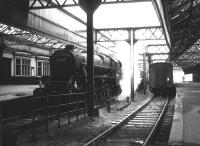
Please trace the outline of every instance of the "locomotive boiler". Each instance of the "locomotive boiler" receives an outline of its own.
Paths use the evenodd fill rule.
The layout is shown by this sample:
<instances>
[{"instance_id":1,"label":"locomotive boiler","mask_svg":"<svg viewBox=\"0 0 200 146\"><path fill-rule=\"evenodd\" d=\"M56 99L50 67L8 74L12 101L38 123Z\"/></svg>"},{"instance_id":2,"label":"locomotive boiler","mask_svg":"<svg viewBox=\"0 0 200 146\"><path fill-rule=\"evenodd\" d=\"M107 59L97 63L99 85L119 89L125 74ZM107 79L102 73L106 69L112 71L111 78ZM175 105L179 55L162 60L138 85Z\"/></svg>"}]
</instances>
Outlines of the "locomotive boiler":
<instances>
[{"instance_id":1,"label":"locomotive boiler","mask_svg":"<svg viewBox=\"0 0 200 146\"><path fill-rule=\"evenodd\" d=\"M157 96L166 97L166 96L170 97L174 97L176 94L176 88L173 83L173 66L169 63L159 62L161 63L155 63L150 65L149 70L149 88L152 93L157 97Z\"/></svg>"},{"instance_id":2,"label":"locomotive boiler","mask_svg":"<svg viewBox=\"0 0 200 146\"><path fill-rule=\"evenodd\" d=\"M48 80L46 82L43 87L35 89L33 94L39 96L37 95L59 94L72 93L83 92L87 91L87 74L86 70L87 64L87 52L80 49L72 45L68 45L62 50L58 50L53 53L50 58L50 76ZM114 58L104 54L98 53L99 54L94 54L94 88L97 89L104 87L106 87L106 91L110 94L116 94L121 92L121 89L119 83L121 71L121 62L118 60Z\"/></svg>"}]
</instances>

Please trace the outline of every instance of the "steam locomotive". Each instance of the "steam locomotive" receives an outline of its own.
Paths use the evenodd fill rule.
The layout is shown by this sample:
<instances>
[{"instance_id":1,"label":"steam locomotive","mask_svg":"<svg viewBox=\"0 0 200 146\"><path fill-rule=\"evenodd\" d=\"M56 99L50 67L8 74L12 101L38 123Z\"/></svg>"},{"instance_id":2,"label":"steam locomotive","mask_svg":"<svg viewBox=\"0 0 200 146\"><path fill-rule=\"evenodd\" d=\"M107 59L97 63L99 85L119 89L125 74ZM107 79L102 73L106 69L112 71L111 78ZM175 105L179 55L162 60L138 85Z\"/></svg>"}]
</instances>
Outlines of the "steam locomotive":
<instances>
[{"instance_id":1,"label":"steam locomotive","mask_svg":"<svg viewBox=\"0 0 200 146\"><path fill-rule=\"evenodd\" d=\"M158 62L160 63L155 63L150 65L149 70L149 88L152 93L157 97L157 96L166 97L166 96L171 97L175 97L176 95L176 88L173 83L173 68L171 64L170 63Z\"/></svg>"},{"instance_id":2,"label":"steam locomotive","mask_svg":"<svg viewBox=\"0 0 200 146\"><path fill-rule=\"evenodd\" d=\"M53 94L59 94L74 93L83 92L87 91L87 74L86 70L87 64L87 52L80 49L72 45L66 45L65 49L56 51L51 55L50 60L50 76L45 83L41 87L34 90L33 94L37 96ZM108 94L117 94L121 92L121 88L120 87L119 82L121 75L121 67L122 65L120 61L114 58L104 54L99 53L94 55L94 88L97 89L104 87L106 87Z\"/></svg>"}]
</instances>

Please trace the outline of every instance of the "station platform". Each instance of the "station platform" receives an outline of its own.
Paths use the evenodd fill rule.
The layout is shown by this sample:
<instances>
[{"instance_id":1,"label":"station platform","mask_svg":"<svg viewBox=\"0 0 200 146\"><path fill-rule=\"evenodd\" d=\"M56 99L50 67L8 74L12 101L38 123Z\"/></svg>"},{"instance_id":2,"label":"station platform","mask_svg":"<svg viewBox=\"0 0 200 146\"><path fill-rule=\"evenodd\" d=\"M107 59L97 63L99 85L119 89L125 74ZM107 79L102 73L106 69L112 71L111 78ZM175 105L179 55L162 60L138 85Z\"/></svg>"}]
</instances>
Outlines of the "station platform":
<instances>
[{"instance_id":1,"label":"station platform","mask_svg":"<svg viewBox=\"0 0 200 146\"><path fill-rule=\"evenodd\" d=\"M33 90L38 87L40 86L36 85L0 85L0 101L4 100L8 100L10 99L22 97L26 96L33 95Z\"/></svg>"},{"instance_id":2,"label":"station platform","mask_svg":"<svg viewBox=\"0 0 200 146\"><path fill-rule=\"evenodd\" d=\"M175 108L172 127L169 140L169 145L173 145L192 146L200 146L200 83L180 83L182 84L177 84L177 91L175 107Z\"/></svg>"},{"instance_id":3,"label":"station platform","mask_svg":"<svg viewBox=\"0 0 200 146\"><path fill-rule=\"evenodd\" d=\"M170 135L168 144L178 146L176 145L187 146L200 146L200 83L178 83L180 84L176 84L177 88L177 93L176 98L175 109L174 113L173 122ZM9 99L32 95L34 89L38 87L38 85L0 85L0 101L3 100L9 100Z\"/></svg>"}]
</instances>

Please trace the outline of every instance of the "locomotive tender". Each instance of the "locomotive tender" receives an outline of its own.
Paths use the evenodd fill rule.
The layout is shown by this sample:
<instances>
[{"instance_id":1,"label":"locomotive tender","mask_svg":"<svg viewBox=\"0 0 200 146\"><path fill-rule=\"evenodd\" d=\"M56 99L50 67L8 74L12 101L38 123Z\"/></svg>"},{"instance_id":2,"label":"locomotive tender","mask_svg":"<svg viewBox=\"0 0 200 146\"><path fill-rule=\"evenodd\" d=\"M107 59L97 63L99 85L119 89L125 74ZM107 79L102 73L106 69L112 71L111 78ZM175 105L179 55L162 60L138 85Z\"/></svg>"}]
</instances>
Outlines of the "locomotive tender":
<instances>
[{"instance_id":1,"label":"locomotive tender","mask_svg":"<svg viewBox=\"0 0 200 146\"><path fill-rule=\"evenodd\" d=\"M157 96L166 97L166 96L171 97L175 97L176 93L176 88L173 83L173 67L170 63L158 62L160 63L155 63L150 65L149 68L149 88L152 93L157 97Z\"/></svg>"},{"instance_id":2,"label":"locomotive tender","mask_svg":"<svg viewBox=\"0 0 200 146\"><path fill-rule=\"evenodd\" d=\"M83 92L87 91L87 74L86 70L87 64L87 52L80 49L72 45L66 45L65 49L61 50L58 50L53 53L50 58L50 76L48 80L46 82L43 87L38 88L34 90L34 95L41 96L39 95L59 94ZM121 92L121 89L119 83L120 78L121 74L121 62L118 60L114 59L114 58L104 54L98 53L99 54L94 54L94 88L97 89L101 88L105 86L106 86L106 90L108 94L117 94Z\"/></svg>"}]
</instances>

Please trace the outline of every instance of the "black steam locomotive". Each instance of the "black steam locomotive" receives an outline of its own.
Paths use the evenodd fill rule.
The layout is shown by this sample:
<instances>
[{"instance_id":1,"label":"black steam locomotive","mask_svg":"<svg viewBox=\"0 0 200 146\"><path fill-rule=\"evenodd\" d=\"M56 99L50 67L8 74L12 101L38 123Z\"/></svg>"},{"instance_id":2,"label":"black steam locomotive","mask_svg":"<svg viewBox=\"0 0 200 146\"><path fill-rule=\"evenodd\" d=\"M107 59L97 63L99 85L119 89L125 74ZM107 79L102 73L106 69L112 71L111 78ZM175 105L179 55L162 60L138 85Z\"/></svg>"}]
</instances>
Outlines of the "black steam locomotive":
<instances>
[{"instance_id":1,"label":"black steam locomotive","mask_svg":"<svg viewBox=\"0 0 200 146\"><path fill-rule=\"evenodd\" d=\"M54 94L58 94L75 93L87 91L87 74L86 70L87 64L87 52L80 49L72 45L68 45L62 50L58 50L53 53L53 54L50 58L50 76L45 83L41 87L34 90L33 94L38 96L45 95ZM106 86L107 90L110 94L120 93L121 89L119 83L120 78L121 74L121 62L109 56L104 54L99 53L94 55L94 85L95 89L98 89Z\"/></svg>"},{"instance_id":2,"label":"black steam locomotive","mask_svg":"<svg viewBox=\"0 0 200 146\"><path fill-rule=\"evenodd\" d=\"M152 93L157 97L157 96L164 97L168 96L169 97L175 97L176 95L176 88L173 83L173 68L171 64L170 63L158 62L160 63L155 63L150 65L149 70L149 88Z\"/></svg>"}]
</instances>

